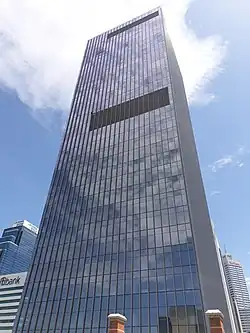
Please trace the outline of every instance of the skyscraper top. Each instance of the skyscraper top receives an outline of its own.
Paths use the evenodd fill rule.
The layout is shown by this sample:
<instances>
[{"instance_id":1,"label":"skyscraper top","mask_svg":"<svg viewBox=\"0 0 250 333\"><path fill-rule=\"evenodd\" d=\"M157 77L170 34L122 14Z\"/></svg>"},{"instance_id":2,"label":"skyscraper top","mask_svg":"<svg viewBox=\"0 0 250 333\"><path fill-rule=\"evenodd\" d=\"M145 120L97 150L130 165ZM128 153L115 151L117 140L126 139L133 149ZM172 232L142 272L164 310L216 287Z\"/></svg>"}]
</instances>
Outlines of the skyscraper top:
<instances>
[{"instance_id":1,"label":"skyscraper top","mask_svg":"<svg viewBox=\"0 0 250 333\"><path fill-rule=\"evenodd\" d=\"M162 11L162 7L158 6L142 14L132 18L129 20L118 25L113 28L99 34L95 36L90 39L95 39L100 36L104 34L108 34L108 39L121 33L131 29L151 19L161 15L160 12Z\"/></svg>"},{"instance_id":2,"label":"skyscraper top","mask_svg":"<svg viewBox=\"0 0 250 333\"><path fill-rule=\"evenodd\" d=\"M13 227L17 227L21 226L25 227L30 230L37 234L38 234L39 229L37 228L39 227L37 227L30 222L26 220L20 220L16 222L11 226Z\"/></svg>"},{"instance_id":3,"label":"skyscraper top","mask_svg":"<svg viewBox=\"0 0 250 333\"><path fill-rule=\"evenodd\" d=\"M231 264L232 264L236 265L241 266L241 265L240 261L233 259L232 255L228 253L225 253L223 256L223 260L225 260Z\"/></svg>"},{"instance_id":4,"label":"skyscraper top","mask_svg":"<svg viewBox=\"0 0 250 333\"><path fill-rule=\"evenodd\" d=\"M110 38L123 32L133 28L136 26L141 24L152 19L153 18L159 16L159 13L160 7L153 9L141 15L136 17L131 20L124 23L112 29L112 31L108 33L108 38Z\"/></svg>"}]
</instances>

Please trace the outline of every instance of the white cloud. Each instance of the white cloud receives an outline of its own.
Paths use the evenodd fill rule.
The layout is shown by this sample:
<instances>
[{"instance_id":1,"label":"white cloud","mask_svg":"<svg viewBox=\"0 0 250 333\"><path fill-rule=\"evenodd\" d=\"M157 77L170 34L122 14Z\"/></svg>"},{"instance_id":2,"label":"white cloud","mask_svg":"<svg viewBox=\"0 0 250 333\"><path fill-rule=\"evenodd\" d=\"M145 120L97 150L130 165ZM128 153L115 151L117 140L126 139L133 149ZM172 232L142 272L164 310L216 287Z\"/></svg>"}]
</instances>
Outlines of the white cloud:
<instances>
[{"instance_id":1,"label":"white cloud","mask_svg":"<svg viewBox=\"0 0 250 333\"><path fill-rule=\"evenodd\" d=\"M21 100L35 110L40 109L48 109L48 112L54 109L68 110L87 39L119 24L131 18L159 5L159 1L153 0L95 0L89 1L75 0L71 1L67 0L0 0L0 84L15 91ZM166 14L167 27L171 36L178 58L179 63L184 77L185 85L190 102L208 103L215 98L213 94L206 93L205 89L207 85L220 70L220 65L225 53L226 44L217 36L210 36L206 38L198 38L185 22L185 15L193 0L165 0L164 5L164 10Z\"/></svg>"},{"instance_id":2,"label":"white cloud","mask_svg":"<svg viewBox=\"0 0 250 333\"><path fill-rule=\"evenodd\" d=\"M228 155L222 158L217 160L210 166L213 172L216 172L217 170L222 168L228 165L234 164L233 163L233 157L232 155Z\"/></svg>"},{"instance_id":3,"label":"white cloud","mask_svg":"<svg viewBox=\"0 0 250 333\"><path fill-rule=\"evenodd\" d=\"M219 195L222 193L220 191L216 190L215 190L210 193L211 198L213 196Z\"/></svg>"},{"instance_id":4,"label":"white cloud","mask_svg":"<svg viewBox=\"0 0 250 333\"><path fill-rule=\"evenodd\" d=\"M243 160L245 155L250 153L250 150L244 146L240 146L234 154L226 155L223 157L215 161L210 165L209 166L213 172L217 172L218 170L228 166L231 166L240 168L244 166L244 162Z\"/></svg>"}]
</instances>

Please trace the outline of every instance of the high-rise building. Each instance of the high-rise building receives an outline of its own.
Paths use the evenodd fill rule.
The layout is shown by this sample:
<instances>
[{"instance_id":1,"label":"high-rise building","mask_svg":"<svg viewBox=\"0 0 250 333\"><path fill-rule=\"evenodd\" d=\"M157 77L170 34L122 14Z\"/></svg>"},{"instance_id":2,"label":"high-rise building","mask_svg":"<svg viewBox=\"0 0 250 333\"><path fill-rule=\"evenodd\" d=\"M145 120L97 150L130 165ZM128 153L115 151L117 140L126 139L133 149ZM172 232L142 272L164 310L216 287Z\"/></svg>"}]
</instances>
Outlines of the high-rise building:
<instances>
[{"instance_id":1,"label":"high-rise building","mask_svg":"<svg viewBox=\"0 0 250 333\"><path fill-rule=\"evenodd\" d=\"M230 294L234 304L237 314L239 314L239 317L243 331L245 333L250 333L250 300L245 277L242 265L239 261L234 260L230 254L225 254L223 257L223 263L227 282Z\"/></svg>"},{"instance_id":2,"label":"high-rise building","mask_svg":"<svg viewBox=\"0 0 250 333\"><path fill-rule=\"evenodd\" d=\"M22 272L14 274L6 275L0 275L0 332L7 333L12 333L12 329L18 308L22 293L27 272Z\"/></svg>"},{"instance_id":3,"label":"high-rise building","mask_svg":"<svg viewBox=\"0 0 250 333\"><path fill-rule=\"evenodd\" d=\"M4 229L3 233L0 239L0 275L9 274L27 271L31 263L32 256L34 247L38 232L38 228L33 225L29 222L25 220L23 220L15 223L9 228Z\"/></svg>"},{"instance_id":4,"label":"high-rise building","mask_svg":"<svg viewBox=\"0 0 250 333\"><path fill-rule=\"evenodd\" d=\"M222 279L224 289L225 293L228 310L231 322L232 329L232 333L243 333L241 325L238 319L238 316L237 309L235 308L233 300L230 295L227 283L223 264L222 254L218 239L215 232L214 227L212 222L212 225L214 233L214 239L216 247L218 260Z\"/></svg>"},{"instance_id":5,"label":"high-rise building","mask_svg":"<svg viewBox=\"0 0 250 333\"><path fill-rule=\"evenodd\" d=\"M27 278L14 332L67 332L106 333L108 313L120 312L128 318L126 333L165 333L168 326L169 332L207 333L204 310L218 308L224 313L226 332L232 332L226 299L204 192L183 83L172 45L165 31L162 10L158 8L88 41L73 100L72 108L45 207L33 263Z\"/></svg>"}]
</instances>

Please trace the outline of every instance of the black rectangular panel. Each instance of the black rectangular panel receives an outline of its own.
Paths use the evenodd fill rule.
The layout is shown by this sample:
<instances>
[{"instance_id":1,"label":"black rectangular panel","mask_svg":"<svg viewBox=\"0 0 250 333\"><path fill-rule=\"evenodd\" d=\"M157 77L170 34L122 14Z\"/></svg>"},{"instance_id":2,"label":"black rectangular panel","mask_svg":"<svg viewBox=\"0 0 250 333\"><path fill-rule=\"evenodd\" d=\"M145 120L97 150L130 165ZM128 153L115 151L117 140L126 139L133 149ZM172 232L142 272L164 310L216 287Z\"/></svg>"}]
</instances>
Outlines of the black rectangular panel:
<instances>
[{"instance_id":1,"label":"black rectangular panel","mask_svg":"<svg viewBox=\"0 0 250 333\"><path fill-rule=\"evenodd\" d=\"M125 102L111 107L93 114L91 115L90 130L92 130L106 126L144 113L160 108L164 106L169 105L169 99L168 88L164 86L164 88Z\"/></svg>"},{"instance_id":2,"label":"black rectangular panel","mask_svg":"<svg viewBox=\"0 0 250 333\"><path fill-rule=\"evenodd\" d=\"M132 28L151 19L158 16L160 12L156 11L144 17L129 24L120 28L120 29L114 31L108 34L107 38L109 39L110 38L114 37L114 36L119 34Z\"/></svg>"}]
</instances>

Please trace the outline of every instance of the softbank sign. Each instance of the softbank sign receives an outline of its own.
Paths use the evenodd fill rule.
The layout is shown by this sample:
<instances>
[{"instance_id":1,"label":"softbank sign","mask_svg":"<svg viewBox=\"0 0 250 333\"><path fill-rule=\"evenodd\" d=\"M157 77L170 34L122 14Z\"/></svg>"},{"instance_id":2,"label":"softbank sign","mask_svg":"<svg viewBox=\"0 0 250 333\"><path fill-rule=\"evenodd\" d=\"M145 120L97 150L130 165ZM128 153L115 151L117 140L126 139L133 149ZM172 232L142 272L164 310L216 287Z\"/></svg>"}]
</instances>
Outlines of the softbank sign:
<instances>
[{"instance_id":1,"label":"softbank sign","mask_svg":"<svg viewBox=\"0 0 250 333\"><path fill-rule=\"evenodd\" d=\"M15 284L19 284L20 282L20 278L21 280L20 276L18 276L14 278L10 278L3 276L5 277L1 277L0 282L0 286L6 286Z\"/></svg>"},{"instance_id":2,"label":"softbank sign","mask_svg":"<svg viewBox=\"0 0 250 333\"><path fill-rule=\"evenodd\" d=\"M23 287L26 277L27 273L26 272L22 272L17 274L1 275L0 278L0 289L10 287L16 287L18 286Z\"/></svg>"}]
</instances>

